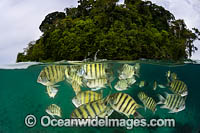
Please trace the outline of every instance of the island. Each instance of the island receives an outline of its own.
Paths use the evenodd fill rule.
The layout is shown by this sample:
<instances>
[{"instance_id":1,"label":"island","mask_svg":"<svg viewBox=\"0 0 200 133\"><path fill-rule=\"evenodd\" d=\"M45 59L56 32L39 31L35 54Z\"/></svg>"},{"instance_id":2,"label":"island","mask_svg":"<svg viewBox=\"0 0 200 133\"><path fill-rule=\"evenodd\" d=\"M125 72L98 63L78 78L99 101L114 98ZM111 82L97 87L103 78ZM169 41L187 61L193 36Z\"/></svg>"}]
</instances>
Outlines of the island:
<instances>
[{"instance_id":1,"label":"island","mask_svg":"<svg viewBox=\"0 0 200 133\"><path fill-rule=\"evenodd\" d=\"M82 60L86 58L93 58L96 52L98 51L98 58L112 60L134 60L142 58L161 60L180 60L189 58L198 48L194 45L194 40L199 40L200 32L197 28L188 29L183 19L175 19L174 15L162 7L155 4L150 1L134 0L125 0L123 4L118 4L119 0L78 0L79 5L77 7L67 8L62 12L55 12L48 14L42 22L39 28L43 35L37 41L31 41L22 53L18 53L16 62L34 61L41 62L50 62L64 60Z\"/></svg>"}]
</instances>

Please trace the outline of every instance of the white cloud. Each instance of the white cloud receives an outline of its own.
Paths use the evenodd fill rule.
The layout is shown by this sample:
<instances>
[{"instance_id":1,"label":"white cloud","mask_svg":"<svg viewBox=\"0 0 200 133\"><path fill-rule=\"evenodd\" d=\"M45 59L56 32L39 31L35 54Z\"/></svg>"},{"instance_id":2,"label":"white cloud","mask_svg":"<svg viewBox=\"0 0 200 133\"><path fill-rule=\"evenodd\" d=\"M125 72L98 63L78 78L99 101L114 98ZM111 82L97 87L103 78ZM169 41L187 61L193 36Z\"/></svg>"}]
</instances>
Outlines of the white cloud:
<instances>
[{"instance_id":1,"label":"white cloud","mask_svg":"<svg viewBox=\"0 0 200 133\"><path fill-rule=\"evenodd\" d=\"M39 26L46 15L52 12L57 11L64 11L65 7L70 7L77 6L77 0L25 0L1 0L0 5L0 10L1 14L0 15L1 20L0 21L0 36L1 34L0 41L0 64L4 64L15 63L16 59L17 53L23 51L23 48L27 47L27 45L30 41L38 39L40 37L41 33L39 30Z\"/></svg>"},{"instance_id":2,"label":"white cloud","mask_svg":"<svg viewBox=\"0 0 200 133\"><path fill-rule=\"evenodd\" d=\"M185 22L188 28L191 29L194 27L199 29L200 31L200 0L191 0L193 1L185 0L150 0L153 2L164 7L168 10L173 14L174 14L176 19L184 19ZM200 61L200 41L195 41L195 46L197 46L199 50L190 58L194 59L199 59Z\"/></svg>"}]
</instances>

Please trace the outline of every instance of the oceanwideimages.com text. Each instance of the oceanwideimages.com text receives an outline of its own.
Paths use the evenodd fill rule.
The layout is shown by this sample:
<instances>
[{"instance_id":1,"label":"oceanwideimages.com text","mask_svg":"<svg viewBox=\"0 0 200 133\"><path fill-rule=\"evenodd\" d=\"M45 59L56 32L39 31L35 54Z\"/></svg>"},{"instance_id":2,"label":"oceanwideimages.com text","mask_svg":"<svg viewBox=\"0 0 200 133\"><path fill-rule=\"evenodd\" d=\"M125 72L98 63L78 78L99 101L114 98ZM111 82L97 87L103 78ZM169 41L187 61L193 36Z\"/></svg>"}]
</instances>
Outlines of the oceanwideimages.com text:
<instances>
[{"instance_id":1,"label":"oceanwideimages.com text","mask_svg":"<svg viewBox=\"0 0 200 133\"><path fill-rule=\"evenodd\" d=\"M91 119L92 118L82 119L58 119L52 118L49 116L42 116L38 122L35 116L33 115L28 115L25 119L25 123L27 127L33 127L38 123L42 126L45 127L126 127L127 129L131 129L135 127L175 127L175 120L173 119L152 119L148 121L145 119L111 119L107 117L103 118L98 118L98 117Z\"/></svg>"}]
</instances>

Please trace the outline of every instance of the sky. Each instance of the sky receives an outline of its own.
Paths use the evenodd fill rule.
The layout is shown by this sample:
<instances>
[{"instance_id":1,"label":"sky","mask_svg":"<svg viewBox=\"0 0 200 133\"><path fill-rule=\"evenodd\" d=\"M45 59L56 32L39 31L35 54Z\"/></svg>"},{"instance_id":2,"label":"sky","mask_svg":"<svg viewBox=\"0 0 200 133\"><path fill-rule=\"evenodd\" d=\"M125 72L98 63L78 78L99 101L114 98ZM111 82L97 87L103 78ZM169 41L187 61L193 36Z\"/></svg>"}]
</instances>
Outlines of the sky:
<instances>
[{"instance_id":1,"label":"sky","mask_svg":"<svg viewBox=\"0 0 200 133\"><path fill-rule=\"evenodd\" d=\"M61 11L63 12L66 7L74 7L78 5L77 0L0 0L0 13L1 11L0 18L0 64L12 64L16 62L16 57L18 52L23 52L23 49L27 47L27 44L31 41L39 39L42 34L39 29L39 26L46 15L52 12L57 11ZM184 19L186 24L190 29L195 27L200 29L200 0L151 0L159 5L163 6L175 15L176 19ZM200 59L200 40L194 43L197 45L199 44L199 51L195 53L192 59ZM120 0L120 3L123 3L123 0Z\"/></svg>"}]
</instances>

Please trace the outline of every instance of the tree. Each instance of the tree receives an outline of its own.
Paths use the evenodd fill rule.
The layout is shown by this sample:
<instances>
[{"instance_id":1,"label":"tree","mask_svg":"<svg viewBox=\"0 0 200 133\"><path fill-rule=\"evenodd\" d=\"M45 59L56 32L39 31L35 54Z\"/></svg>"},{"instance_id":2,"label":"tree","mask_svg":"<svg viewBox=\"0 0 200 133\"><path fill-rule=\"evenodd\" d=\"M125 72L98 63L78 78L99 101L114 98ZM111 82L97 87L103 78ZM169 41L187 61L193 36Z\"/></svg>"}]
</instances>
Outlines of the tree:
<instances>
[{"instance_id":1,"label":"tree","mask_svg":"<svg viewBox=\"0 0 200 133\"><path fill-rule=\"evenodd\" d=\"M133 60L141 58L156 59L170 59L174 60L185 59L191 56L197 49L193 44L195 40L199 39L200 33L197 29L193 28L192 30L188 29L183 20L176 20L173 14L162 7L155 4L149 1L135 0L125 0L125 4L119 5L117 4L118 0L79 0L78 3L79 3L78 7L69 8L65 8L65 13L61 12L55 12L48 14L42 22L39 28L43 33L41 37L36 42L27 44L28 46L23 53L19 53L17 57L17 62L24 61L48 61L71 60L82 60L87 57L93 57L98 50L98 58L104 58L112 60Z\"/></svg>"}]
</instances>

